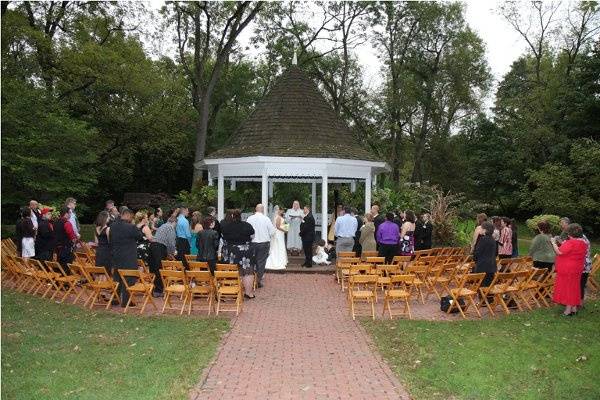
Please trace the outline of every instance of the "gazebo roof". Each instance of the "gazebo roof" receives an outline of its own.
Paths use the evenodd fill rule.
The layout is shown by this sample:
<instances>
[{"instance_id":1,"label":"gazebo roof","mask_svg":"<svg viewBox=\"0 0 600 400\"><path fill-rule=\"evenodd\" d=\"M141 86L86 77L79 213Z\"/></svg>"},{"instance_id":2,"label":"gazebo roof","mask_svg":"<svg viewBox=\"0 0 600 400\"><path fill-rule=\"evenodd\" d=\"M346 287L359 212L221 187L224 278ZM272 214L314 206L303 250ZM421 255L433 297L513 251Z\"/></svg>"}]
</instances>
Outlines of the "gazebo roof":
<instances>
[{"instance_id":1,"label":"gazebo roof","mask_svg":"<svg viewBox=\"0 0 600 400\"><path fill-rule=\"evenodd\" d=\"M247 120L238 128L232 143L206 156L206 159L217 159L261 156L290 157L332 158L373 161L381 161L362 147L348 127L337 115L319 91L316 85L299 67L293 65L278 78L273 87L259 103Z\"/></svg>"}]
</instances>

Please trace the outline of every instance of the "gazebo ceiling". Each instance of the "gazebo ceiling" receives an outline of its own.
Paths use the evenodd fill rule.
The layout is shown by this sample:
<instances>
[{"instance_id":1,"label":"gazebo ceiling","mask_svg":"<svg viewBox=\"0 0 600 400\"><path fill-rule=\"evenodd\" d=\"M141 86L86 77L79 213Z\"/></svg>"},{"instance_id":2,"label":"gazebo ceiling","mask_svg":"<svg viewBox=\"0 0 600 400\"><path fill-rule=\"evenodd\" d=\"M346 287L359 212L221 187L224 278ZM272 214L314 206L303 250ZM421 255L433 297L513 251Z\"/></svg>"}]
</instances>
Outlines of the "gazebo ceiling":
<instances>
[{"instance_id":1,"label":"gazebo ceiling","mask_svg":"<svg viewBox=\"0 0 600 400\"><path fill-rule=\"evenodd\" d=\"M339 118L320 92L314 82L298 67L293 65L279 77L270 92L263 98L249 117L237 130L232 143L206 156L206 159L216 159L261 156L331 158L373 161L380 160L360 145L346 124Z\"/></svg>"}]
</instances>

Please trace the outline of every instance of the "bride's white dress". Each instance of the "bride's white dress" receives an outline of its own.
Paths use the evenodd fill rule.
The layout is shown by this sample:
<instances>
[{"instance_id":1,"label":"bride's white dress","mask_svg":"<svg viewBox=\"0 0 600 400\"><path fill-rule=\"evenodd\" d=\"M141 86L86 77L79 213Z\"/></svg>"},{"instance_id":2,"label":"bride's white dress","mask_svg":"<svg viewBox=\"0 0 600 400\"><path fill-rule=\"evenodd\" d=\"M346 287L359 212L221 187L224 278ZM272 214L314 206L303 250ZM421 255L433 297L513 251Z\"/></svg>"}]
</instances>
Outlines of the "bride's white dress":
<instances>
[{"instance_id":1,"label":"bride's white dress","mask_svg":"<svg viewBox=\"0 0 600 400\"><path fill-rule=\"evenodd\" d=\"M269 254L266 264L265 268L271 270L281 270L286 268L288 261L285 239L285 235L283 231L276 229L275 235L271 238ZM274 225L276 228L276 221L274 221Z\"/></svg>"}]
</instances>

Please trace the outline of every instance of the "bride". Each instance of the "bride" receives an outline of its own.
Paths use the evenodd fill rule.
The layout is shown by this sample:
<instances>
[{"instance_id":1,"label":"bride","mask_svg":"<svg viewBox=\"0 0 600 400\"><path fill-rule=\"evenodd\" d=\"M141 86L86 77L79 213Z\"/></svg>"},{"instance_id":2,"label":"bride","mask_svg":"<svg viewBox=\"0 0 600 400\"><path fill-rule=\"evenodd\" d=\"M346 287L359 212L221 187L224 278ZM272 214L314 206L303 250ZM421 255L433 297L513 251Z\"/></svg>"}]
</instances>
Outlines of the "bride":
<instances>
[{"instance_id":1,"label":"bride","mask_svg":"<svg viewBox=\"0 0 600 400\"><path fill-rule=\"evenodd\" d=\"M269 255L266 264L265 268L271 270L281 270L286 268L288 261L285 240L286 225L282 215L282 211L279 206L275 206L273 212L273 218L272 222L276 229L275 235L271 238Z\"/></svg>"}]
</instances>

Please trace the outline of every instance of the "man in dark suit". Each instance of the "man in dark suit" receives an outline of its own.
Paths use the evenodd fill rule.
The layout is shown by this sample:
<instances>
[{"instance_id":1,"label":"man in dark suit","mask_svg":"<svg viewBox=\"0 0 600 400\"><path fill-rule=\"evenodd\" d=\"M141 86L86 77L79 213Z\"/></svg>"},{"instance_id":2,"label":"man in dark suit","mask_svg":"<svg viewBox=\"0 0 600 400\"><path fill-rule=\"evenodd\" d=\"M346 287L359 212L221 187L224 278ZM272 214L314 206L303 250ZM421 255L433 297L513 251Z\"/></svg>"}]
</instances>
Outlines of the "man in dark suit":
<instances>
[{"instance_id":1,"label":"man in dark suit","mask_svg":"<svg viewBox=\"0 0 600 400\"><path fill-rule=\"evenodd\" d=\"M300 226L300 234L302 241L303 248L305 256L305 261L303 267L312 268L312 248L315 237L315 221L310 209L311 208L305 205L304 210L305 216Z\"/></svg>"},{"instance_id":2,"label":"man in dark suit","mask_svg":"<svg viewBox=\"0 0 600 400\"><path fill-rule=\"evenodd\" d=\"M124 307L129 299L129 295L118 273L118 269L137 269L137 242L142 236L141 231L131 222L133 218L133 211L126 208L121 212L121 218L111 224L110 231L110 240L112 255L113 276L115 281L119 282L119 294L121 302L121 306ZM129 284L135 284L135 278L126 278Z\"/></svg>"},{"instance_id":3,"label":"man in dark suit","mask_svg":"<svg viewBox=\"0 0 600 400\"><path fill-rule=\"evenodd\" d=\"M371 206L371 215L372 215L375 228L374 232L375 240L377 244L377 249L379 249L379 244L377 240L377 231L380 225L384 222L385 222L385 217L383 216L379 213L380 209L379 205L375 204Z\"/></svg>"}]
</instances>

